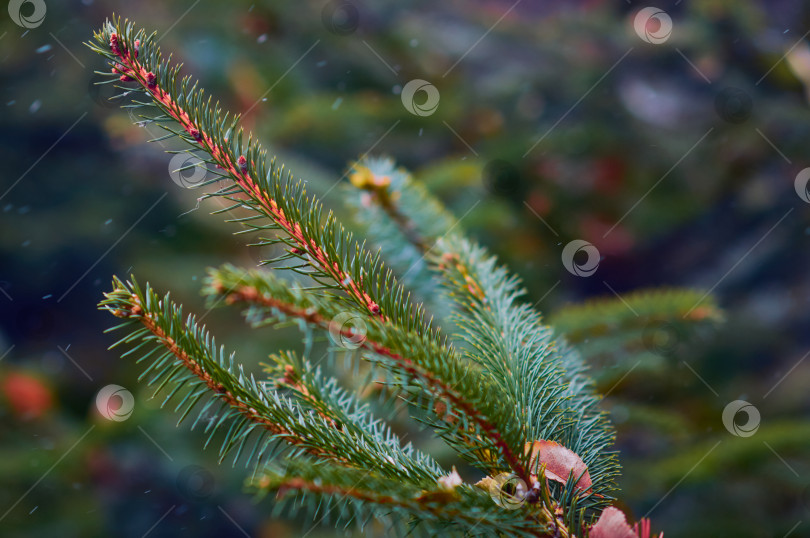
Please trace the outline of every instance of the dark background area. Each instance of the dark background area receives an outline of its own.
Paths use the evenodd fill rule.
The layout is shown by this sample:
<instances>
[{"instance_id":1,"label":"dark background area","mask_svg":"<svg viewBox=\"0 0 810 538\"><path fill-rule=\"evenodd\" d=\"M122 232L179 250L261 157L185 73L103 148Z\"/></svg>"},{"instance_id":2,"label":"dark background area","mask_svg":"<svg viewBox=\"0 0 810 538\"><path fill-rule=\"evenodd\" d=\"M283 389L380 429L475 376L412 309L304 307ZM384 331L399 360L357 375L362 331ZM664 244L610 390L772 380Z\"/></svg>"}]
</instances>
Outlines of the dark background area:
<instances>
[{"instance_id":1,"label":"dark background area","mask_svg":"<svg viewBox=\"0 0 810 538\"><path fill-rule=\"evenodd\" d=\"M673 33L663 44L646 43L633 29L639 2L575 1L319 2L49 1L42 23L26 30L4 11L0 18L0 530L2 536L333 536L332 528L271 516L272 500L257 503L241 489L245 470L217 464L215 451L202 451L205 435L181 425L137 381L138 367L107 348L115 340L102 332L115 321L95 309L113 274L147 280L197 313L207 312L198 291L206 267L227 261L254 266L264 255L215 215L216 201L197 207L199 192L171 181L168 155L145 140L159 133L153 126L138 127L93 84L105 63L82 45L113 11L159 34L164 52L173 54L227 109L245 113L245 126L342 216L340 188L349 161L367 153L391 156L414 173L462 219L461 225L521 275L537 307L547 313L571 301L650 287L686 286L714 292L727 320L708 333L672 335L668 344L651 347L661 360L638 363L618 360L594 372L618 430L622 466L620 504L635 518L648 515L667 536L810 536L810 454L808 330L810 198L796 176L809 165L810 6L801 1L753 2L710 0L651 2L672 17ZM251 365L285 344L278 336L248 332L234 317L214 310L204 320ZM603 257L596 275L582 279L567 272L559 259L565 243L581 238L596 246ZM119 384L135 394L135 410L126 422L107 421L96 411L95 394L108 384ZM442 96L435 114L417 117L404 109L399 92L413 78L430 81ZM760 430L748 438L731 435L720 419L727 403L748 400L761 412Z\"/></svg>"}]
</instances>

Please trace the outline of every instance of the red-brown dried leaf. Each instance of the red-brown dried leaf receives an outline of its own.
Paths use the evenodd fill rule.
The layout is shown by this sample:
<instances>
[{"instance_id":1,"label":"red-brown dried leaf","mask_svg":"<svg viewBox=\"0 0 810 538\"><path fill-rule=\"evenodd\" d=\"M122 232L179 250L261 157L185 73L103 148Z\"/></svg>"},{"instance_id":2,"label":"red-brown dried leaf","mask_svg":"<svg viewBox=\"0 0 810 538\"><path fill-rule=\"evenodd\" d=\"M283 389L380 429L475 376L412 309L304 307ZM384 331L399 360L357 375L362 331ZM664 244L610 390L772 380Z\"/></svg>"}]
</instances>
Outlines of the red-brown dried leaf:
<instances>
[{"instance_id":1,"label":"red-brown dried leaf","mask_svg":"<svg viewBox=\"0 0 810 538\"><path fill-rule=\"evenodd\" d=\"M591 488L592 482L586 465L578 455L569 449L553 441L541 440L526 444L526 451L531 450L530 469L535 470L545 464L545 478L565 484L570 474L579 478L576 484L577 488L587 491Z\"/></svg>"},{"instance_id":2,"label":"red-brown dried leaf","mask_svg":"<svg viewBox=\"0 0 810 538\"><path fill-rule=\"evenodd\" d=\"M638 538L638 535L630 527L623 512L613 507L608 507L602 513L597 523L593 526L588 534L589 538Z\"/></svg>"}]
</instances>

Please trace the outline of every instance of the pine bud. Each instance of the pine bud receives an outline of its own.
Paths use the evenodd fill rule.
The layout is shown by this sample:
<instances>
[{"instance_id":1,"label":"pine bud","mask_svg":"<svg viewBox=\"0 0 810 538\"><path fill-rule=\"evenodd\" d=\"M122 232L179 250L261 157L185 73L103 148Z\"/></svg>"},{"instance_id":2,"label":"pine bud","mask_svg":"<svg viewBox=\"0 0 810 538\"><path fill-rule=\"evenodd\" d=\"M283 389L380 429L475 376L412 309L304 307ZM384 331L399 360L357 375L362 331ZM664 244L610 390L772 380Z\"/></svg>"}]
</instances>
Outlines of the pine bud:
<instances>
[{"instance_id":1,"label":"pine bud","mask_svg":"<svg viewBox=\"0 0 810 538\"><path fill-rule=\"evenodd\" d=\"M119 80L123 82L127 82L135 80L133 78L125 74L124 74L120 76Z\"/></svg>"},{"instance_id":2,"label":"pine bud","mask_svg":"<svg viewBox=\"0 0 810 538\"><path fill-rule=\"evenodd\" d=\"M245 174L247 171L247 160L244 155L242 155L238 158L237 163L242 173Z\"/></svg>"},{"instance_id":3,"label":"pine bud","mask_svg":"<svg viewBox=\"0 0 810 538\"><path fill-rule=\"evenodd\" d=\"M147 85L150 89L154 89L157 85L157 81L156 76L153 72L149 72L148 74L147 72L146 79Z\"/></svg>"},{"instance_id":4,"label":"pine bud","mask_svg":"<svg viewBox=\"0 0 810 538\"><path fill-rule=\"evenodd\" d=\"M134 45L134 57L137 58L139 53L140 41L141 40L135 40Z\"/></svg>"},{"instance_id":5,"label":"pine bud","mask_svg":"<svg viewBox=\"0 0 810 538\"><path fill-rule=\"evenodd\" d=\"M121 50L119 41L119 37L116 32L110 35L110 45L111 51L115 54L119 56L121 55Z\"/></svg>"},{"instance_id":6,"label":"pine bud","mask_svg":"<svg viewBox=\"0 0 810 538\"><path fill-rule=\"evenodd\" d=\"M381 310L379 305L375 302L371 302L369 306L369 308L370 312L374 315L378 315L379 314Z\"/></svg>"},{"instance_id":7,"label":"pine bud","mask_svg":"<svg viewBox=\"0 0 810 538\"><path fill-rule=\"evenodd\" d=\"M201 140L201 135L199 130L195 128L191 127L188 131L190 135L194 140L199 141Z\"/></svg>"}]
</instances>

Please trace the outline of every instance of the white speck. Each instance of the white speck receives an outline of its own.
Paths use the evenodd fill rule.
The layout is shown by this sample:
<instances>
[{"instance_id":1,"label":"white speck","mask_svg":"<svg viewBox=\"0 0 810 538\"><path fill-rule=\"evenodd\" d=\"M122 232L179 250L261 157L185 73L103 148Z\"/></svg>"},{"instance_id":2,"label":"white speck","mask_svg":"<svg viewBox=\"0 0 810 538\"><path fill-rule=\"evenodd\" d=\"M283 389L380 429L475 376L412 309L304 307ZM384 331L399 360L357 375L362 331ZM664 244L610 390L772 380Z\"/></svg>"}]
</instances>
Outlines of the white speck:
<instances>
[{"instance_id":1,"label":"white speck","mask_svg":"<svg viewBox=\"0 0 810 538\"><path fill-rule=\"evenodd\" d=\"M46 300L52 297L52 294L48 294L44 296L41 298L44 300Z\"/></svg>"},{"instance_id":2,"label":"white speck","mask_svg":"<svg viewBox=\"0 0 810 538\"><path fill-rule=\"evenodd\" d=\"M266 42L268 38L268 34L264 33L265 34L262 34L257 38L257 42L261 44L262 43Z\"/></svg>"},{"instance_id":3,"label":"white speck","mask_svg":"<svg viewBox=\"0 0 810 538\"><path fill-rule=\"evenodd\" d=\"M195 275L193 276L192 276L191 280L194 281L196 281L198 277Z\"/></svg>"},{"instance_id":4,"label":"white speck","mask_svg":"<svg viewBox=\"0 0 810 538\"><path fill-rule=\"evenodd\" d=\"M110 224L112 221L111 217L110 219L106 220L104 224L105 224L105 226Z\"/></svg>"},{"instance_id":5,"label":"white speck","mask_svg":"<svg viewBox=\"0 0 810 538\"><path fill-rule=\"evenodd\" d=\"M325 60L323 60L316 63L317 68L318 67L323 67L327 65L327 61Z\"/></svg>"},{"instance_id":6,"label":"white speck","mask_svg":"<svg viewBox=\"0 0 810 538\"><path fill-rule=\"evenodd\" d=\"M38 507L39 506L35 506L29 513L29 515L33 514L35 510L36 511Z\"/></svg>"},{"instance_id":7,"label":"white speck","mask_svg":"<svg viewBox=\"0 0 810 538\"><path fill-rule=\"evenodd\" d=\"M392 93L395 95L400 95L402 91L402 86L400 85L394 85L392 89Z\"/></svg>"},{"instance_id":8,"label":"white speck","mask_svg":"<svg viewBox=\"0 0 810 538\"><path fill-rule=\"evenodd\" d=\"M65 349L65 351L68 351L70 348L72 344L68 344Z\"/></svg>"},{"instance_id":9,"label":"white speck","mask_svg":"<svg viewBox=\"0 0 810 538\"><path fill-rule=\"evenodd\" d=\"M412 39L411 39L409 44L410 44L411 47L417 47L419 43L420 42L416 39L414 38Z\"/></svg>"},{"instance_id":10,"label":"white speck","mask_svg":"<svg viewBox=\"0 0 810 538\"><path fill-rule=\"evenodd\" d=\"M35 53L40 54L49 51L52 47L50 44L46 44L36 49Z\"/></svg>"},{"instance_id":11,"label":"white speck","mask_svg":"<svg viewBox=\"0 0 810 538\"><path fill-rule=\"evenodd\" d=\"M264 102L266 102L268 99L266 97L261 100Z\"/></svg>"},{"instance_id":12,"label":"white speck","mask_svg":"<svg viewBox=\"0 0 810 538\"><path fill-rule=\"evenodd\" d=\"M789 31L789 29L786 29L783 33L783 34L787 34Z\"/></svg>"},{"instance_id":13,"label":"white speck","mask_svg":"<svg viewBox=\"0 0 810 538\"><path fill-rule=\"evenodd\" d=\"M421 137L423 133L423 128L420 128L418 136L420 136Z\"/></svg>"},{"instance_id":14,"label":"white speck","mask_svg":"<svg viewBox=\"0 0 810 538\"><path fill-rule=\"evenodd\" d=\"M144 493L147 494L151 492L151 489L147 489L149 490L145 490Z\"/></svg>"},{"instance_id":15,"label":"white speck","mask_svg":"<svg viewBox=\"0 0 810 538\"><path fill-rule=\"evenodd\" d=\"M337 110L340 106L342 103L343 99L342 97L338 97L334 102L331 108L333 109L331 110Z\"/></svg>"},{"instance_id":16,"label":"white speck","mask_svg":"<svg viewBox=\"0 0 810 538\"><path fill-rule=\"evenodd\" d=\"M29 112L33 114L34 113L35 113L41 108L41 104L42 104L41 100L38 99L31 103L29 107Z\"/></svg>"},{"instance_id":17,"label":"white speck","mask_svg":"<svg viewBox=\"0 0 810 538\"><path fill-rule=\"evenodd\" d=\"M6 103L6 106L11 106L15 104L16 102L16 100L11 100Z\"/></svg>"}]
</instances>

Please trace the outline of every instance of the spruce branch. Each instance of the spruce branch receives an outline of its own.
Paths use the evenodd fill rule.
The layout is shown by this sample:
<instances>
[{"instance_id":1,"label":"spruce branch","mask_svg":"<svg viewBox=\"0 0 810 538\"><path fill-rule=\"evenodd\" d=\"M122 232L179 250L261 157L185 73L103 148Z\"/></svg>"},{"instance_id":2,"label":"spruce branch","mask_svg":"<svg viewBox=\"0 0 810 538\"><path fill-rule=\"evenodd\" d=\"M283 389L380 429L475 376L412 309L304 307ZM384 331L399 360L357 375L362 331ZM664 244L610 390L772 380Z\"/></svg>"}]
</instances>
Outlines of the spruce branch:
<instances>
[{"instance_id":1,"label":"spruce branch","mask_svg":"<svg viewBox=\"0 0 810 538\"><path fill-rule=\"evenodd\" d=\"M604 450L612 444L613 433L604 413L599 410L595 387L578 349L571 348L571 342L583 347L587 358L593 349L621 352L650 336L640 333L652 324L693 324L721 320L721 314L711 298L698 308L688 312L702 296L688 290L641 291L627 296L630 307L617 301L600 301L567 307L551 318L550 327L542 325L538 315L528 312L528 321L520 311L518 282L500 284L511 279L504 269L495 267L493 259L484 264L486 256L472 256L471 265L490 282L500 285L487 290L472 276L470 267L457 265L459 252L477 248L464 243L458 234L452 234L453 224L441 202L412 180L405 170L395 168L389 159L367 159L354 165L353 190L349 199L355 208L355 216L364 226L365 232L383 246L383 251L391 260L410 252L409 270L419 266L412 261L420 252L420 244L430 244L429 257L442 275L444 262L461 269L449 286L461 315L457 318L469 346L476 350L469 358L482 357L499 378L514 386L506 390L520 392L514 380L543 379L558 391L517 397L524 409L544 410L542 402L550 404L545 411L556 418L548 421L549 415L527 418L532 424L543 424L545 428L530 435L526 439L557 439L586 456L601 493L594 493L586 506L598 509L609 501L618 471L616 455ZM510 350L500 343L509 339L505 328L516 329L522 325L527 334L532 333L550 349L535 346L535 352L514 360L520 367L529 364L545 365L546 372L516 373L509 365ZM486 304L493 295L511 302L495 320ZM426 284L424 295L435 293L435 282L423 277L419 281ZM500 328L502 342L483 346L479 338L497 337ZM563 491L559 491L564 505L573 500ZM516 339L510 338L525 347L525 338ZM419 234L420 242L412 240L413 233ZM599 463L595 464L593 454L599 454Z\"/></svg>"},{"instance_id":2,"label":"spruce branch","mask_svg":"<svg viewBox=\"0 0 810 538\"><path fill-rule=\"evenodd\" d=\"M232 204L216 214L242 207L250 215L233 219L246 232L273 233L259 243L283 246L285 254L267 263L293 262L284 268L312 279L317 285L306 289L268 273L225 267L210 272L204 292L212 303L242 306L246 320L255 327L295 324L306 335L304 353L282 351L271 355L270 382L259 382L216 345L206 329L165 296L116 279L100 307L125 320L119 327L132 329L120 342L135 346L123 355L140 354L149 383L168 393L164 404L177 396L181 422L195 409L201 409L195 423L207 421L208 442L226 428L219 458L235 451L236 462L251 439L257 439L246 461L256 464L254 486L261 491L298 492L310 508L336 505L344 519L361 521L383 514L400 518L405 528L441 532L584 538L617 520L616 511L601 511L612 499L619 464L611 450L613 435L581 356L530 307L521 302L521 282L478 246L453 232L457 224L441 204L390 161L367 159L353 165L354 201L383 251L369 252L290 174L268 157L259 144L187 77L179 78L180 67L162 59L155 36L116 18L97 33L90 47L111 62L112 74L142 119L156 124L185 143L187 150L203 151L218 189L203 196L227 199ZM434 429L462 457L489 475L473 488L401 439L362 402L310 360L313 341L327 334L354 343L359 355L387 374L385 380L413 405L416 417ZM440 283L455 306L453 343L443 335L382 259L384 254L412 288L432 299ZM490 487L502 475L517 478L529 489L517 495L521 505L510 511L497 501ZM333 323L344 312L361 319L364 332ZM595 324L584 311L568 326L590 331ZM284 466L267 462L281 444L289 445ZM606 312L628 325L627 315L608 304ZM643 524L632 533L649 533L649 525Z\"/></svg>"},{"instance_id":3,"label":"spruce branch","mask_svg":"<svg viewBox=\"0 0 810 538\"><path fill-rule=\"evenodd\" d=\"M423 186L414 183L408 173L401 169L396 169L392 161L388 159L367 158L353 164L349 178L352 185L361 191L361 195L353 200L359 217L372 229L381 221L372 209L378 208L387 215L403 237L423 255L429 250L438 236L442 235L453 226L453 218L436 199L429 195Z\"/></svg>"},{"instance_id":4,"label":"spruce branch","mask_svg":"<svg viewBox=\"0 0 810 538\"><path fill-rule=\"evenodd\" d=\"M490 536L498 534L533 537L571 536L565 528L559 526L552 511L544 510L532 512L525 508L512 511L499 509L485 492L468 484L444 479L438 481L428 488L421 488L381 477L376 474L344 469L328 464L310 466L294 461L287 461L284 466L271 466L251 483L258 491L276 491L282 504L292 491L303 495L305 508L314 516L321 511L326 514L335 509L343 513L342 520L356 520L361 528L372 517L385 518L409 524L408 534L431 536L453 532L459 532L466 536Z\"/></svg>"},{"instance_id":5,"label":"spruce branch","mask_svg":"<svg viewBox=\"0 0 810 538\"><path fill-rule=\"evenodd\" d=\"M230 118L217 103L213 104L188 76L178 80L180 67L162 59L155 34L147 35L144 30L136 30L131 22L116 18L95 35L95 43L87 43L90 48L110 60L113 66L111 76L120 76L120 81L137 83L126 93L145 96L149 101L134 101L131 107L140 109L157 108L157 115L140 115L147 121L155 122L169 133L167 137L176 136L193 148L204 151L208 156L206 163L220 170L218 176L227 178L233 183L205 196L222 196L234 203L218 213L240 207L250 209L254 215L237 220L250 231L277 230L277 238L266 240L263 244L282 243L288 250L283 259L293 258L315 270L306 274L328 288L342 290L350 300L370 315L392 320L408 330L417 329L426 333L435 333L419 305L414 305L391 271L383 265L378 254L369 253L340 224L331 212L324 216L321 203L315 197L309 197L302 182L293 180L292 175L272 161L268 165L265 151L249 134L244 145L245 132L237 128L239 116ZM263 219L270 221L264 224L252 224Z\"/></svg>"},{"instance_id":6,"label":"spruce branch","mask_svg":"<svg viewBox=\"0 0 810 538\"><path fill-rule=\"evenodd\" d=\"M459 222L422 184L415 182L409 173L386 158L365 158L353 164L349 177L351 186L345 189L347 202L353 211L352 216L372 243L379 247L388 264L402 276L402 280L438 319L446 318L450 312L449 305L439 290L439 282L428 267L424 257L434 246L437 238L445 235L452 230L460 231Z\"/></svg>"},{"instance_id":7,"label":"spruce branch","mask_svg":"<svg viewBox=\"0 0 810 538\"><path fill-rule=\"evenodd\" d=\"M303 406L291 398L246 374L241 364L236 363L232 354L226 359L223 348L217 350L214 338L191 315L184 321L182 310L166 296L161 298L149 285L144 291L135 283L125 283L115 278L113 287L99 307L127 321L113 329L136 326L135 330L115 344L129 343L135 346L123 356L142 354L137 362L150 361L140 378L151 374L150 385L157 385L155 396L165 389L169 393L163 402L164 406L180 392L186 393L174 410L181 411L180 423L206 399L192 429L218 401L223 406L208 422L209 442L220 427L231 422L220 452L220 459L237 447L234 461L238 460L252 432L258 428L266 429L266 435L259 436L248 459L257 465L274 442L283 441L304 453L352 467L374 469L382 475L417 484L434 480L444 472L432 459L409 446L402 448L399 439L372 417L368 409L344 398L342 409L331 406L328 401L319 409ZM339 428L336 419L341 420Z\"/></svg>"},{"instance_id":8,"label":"spruce branch","mask_svg":"<svg viewBox=\"0 0 810 538\"><path fill-rule=\"evenodd\" d=\"M593 386L584 373L585 367L578 355L564 344L556 344L552 329L543 325L539 316L530 306L519 301L524 292L517 277L511 275L480 247L458 237L438 240L436 254L432 259L436 271L443 277L448 292L458 306L456 318L465 344L465 356L482 367L484 371L509 397L509 402L517 408L524 429L521 433L527 446L539 440L556 442L574 452L586 464L593 486L585 493L577 487L578 477L573 477L564 488L555 488L555 498L565 507L577 503L588 510L590 518L611 499L619 469L615 454L609 451L614 439L613 430L605 414L598 409L598 399L593 392ZM581 524L579 511L570 511L565 522L575 529ZM537 461L531 474L536 474Z\"/></svg>"},{"instance_id":9,"label":"spruce branch","mask_svg":"<svg viewBox=\"0 0 810 538\"><path fill-rule=\"evenodd\" d=\"M320 367L313 366L311 362L291 352L282 352L271 356L275 364L267 366L266 372L272 375L282 373L276 384L279 389L287 389L305 406L314 410L335 428L344 432L396 467L394 474L385 467L378 470L374 462L367 468L384 475L402 479L402 474L406 473L404 479L410 483L430 483L447 473L431 457L416 449L409 443L403 446L400 438L392 432L386 423L372 414L369 406L339 386L337 379L327 376ZM402 452L407 458L400 458Z\"/></svg>"},{"instance_id":10,"label":"spruce branch","mask_svg":"<svg viewBox=\"0 0 810 538\"><path fill-rule=\"evenodd\" d=\"M685 289L644 289L623 295L622 299L611 297L592 299L584 303L571 304L557 310L550 316L549 323L557 331L566 335L569 342L577 343L589 338L598 337L607 333L625 328L641 327L651 322L665 322L682 321L686 323L694 323L706 321L718 322L723 320L723 314L711 296L707 297L701 302L705 294L698 291ZM702 302L701 306L695 309L695 304Z\"/></svg>"},{"instance_id":11,"label":"spruce branch","mask_svg":"<svg viewBox=\"0 0 810 538\"><path fill-rule=\"evenodd\" d=\"M439 345L419 333L404 331L397 326L376 318L368 318L365 323L366 333L357 343L360 349L372 355L372 360L396 375L390 381L405 390L415 385L431 398L426 406L436 417L430 423L442 433L454 447L474 464L491 473L512 470L527 482L530 477L523 460L522 439L517 433L522 429L509 403L493 396L500 393L474 365L462 360L452 348ZM335 327L331 323L343 310L344 306L325 297L316 297L266 272L242 270L229 266L210 272L205 290L216 304L222 296L226 304L242 303L249 307L245 312L246 319L256 327L294 318L326 331L337 331L340 337L352 341L358 336L352 327ZM498 454L494 461L491 454L493 450ZM416 403L421 392L416 394Z\"/></svg>"},{"instance_id":12,"label":"spruce branch","mask_svg":"<svg viewBox=\"0 0 810 538\"><path fill-rule=\"evenodd\" d=\"M620 355L626 364L646 351L673 348L688 335L709 326L723 321L724 314L711 296L704 298L704 294L698 291L686 289L656 289L652 290L639 290L625 295L620 299L614 297L593 299L581 304L567 305L553 313L548 321L558 335L564 335L567 341L575 345L588 359L603 356Z\"/></svg>"}]
</instances>

